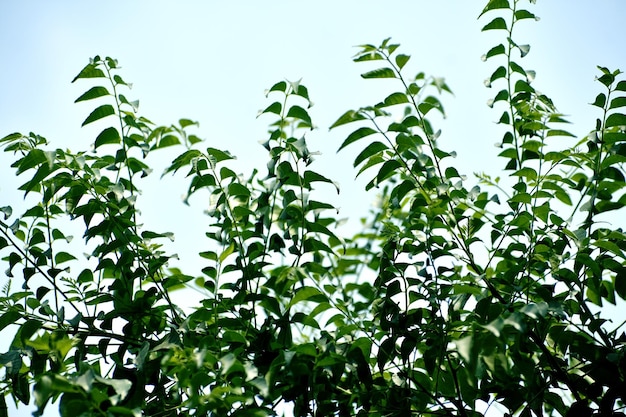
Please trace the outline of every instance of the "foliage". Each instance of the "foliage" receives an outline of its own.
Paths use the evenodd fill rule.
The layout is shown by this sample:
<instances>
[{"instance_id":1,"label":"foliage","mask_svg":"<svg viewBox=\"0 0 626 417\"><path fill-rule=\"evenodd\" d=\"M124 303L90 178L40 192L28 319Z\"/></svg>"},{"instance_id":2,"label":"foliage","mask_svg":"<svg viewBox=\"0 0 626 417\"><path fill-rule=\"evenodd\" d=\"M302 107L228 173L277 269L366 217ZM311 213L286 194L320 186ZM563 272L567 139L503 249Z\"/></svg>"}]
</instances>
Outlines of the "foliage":
<instances>
[{"instance_id":1,"label":"foliage","mask_svg":"<svg viewBox=\"0 0 626 417\"><path fill-rule=\"evenodd\" d=\"M36 134L10 134L0 141L16 158L13 168L28 180L18 189L38 200L18 218L9 207L2 207L0 246L10 279L0 299L0 331L14 333L9 349L0 355L4 372L2 406L7 395L26 405L34 397L38 415L57 401L61 416L270 416L292 412L298 416L482 416L491 408L514 415L624 416L626 360L622 327L606 319L598 307L626 299L625 233L609 223L626 203L624 168L626 153L626 81L618 79L620 72L599 67L598 120L589 135L566 146L562 137L572 137L551 99L531 86L535 74L518 63L531 48L516 41L513 31L522 20L536 18L516 0L490 0L481 14L485 30L501 30L504 41L487 52L483 59L499 63L485 84L498 90L489 104L502 112L498 120L504 131L500 146L506 174L503 179L477 174L480 185L470 185L454 166L455 153L439 145L443 137L434 124L444 112L441 95L451 91L443 79L423 74L406 77L408 59L388 38L379 45L361 45L353 61L377 65L361 75L365 79L392 78L399 88L377 104L345 112L330 129L353 127L339 148L360 146L353 166L370 179L366 188L379 194L376 205L356 236L339 237L337 210L323 200L324 192L339 190L332 180L312 169L314 153L309 150L305 134L313 128L308 89L298 82L279 81L266 92L270 102L261 115L272 118L266 143L267 164L241 176L228 167L233 154L208 146L190 131L197 123L184 118L175 126L159 126L137 113L137 103L126 99L116 60L96 56L73 80L93 85L75 101L97 103L82 125L108 122L89 151L49 150L46 139ZM171 233L142 228L136 204L142 179L152 173L144 158L150 153L175 145L185 149L162 174L185 172L189 182L186 201L195 193L210 201L208 240L200 256L206 261L199 276L170 267L166 244ZM178 307L171 299L173 290L200 288L206 296L193 308ZM82 224L86 262L73 253L68 230Z\"/></svg>"}]
</instances>

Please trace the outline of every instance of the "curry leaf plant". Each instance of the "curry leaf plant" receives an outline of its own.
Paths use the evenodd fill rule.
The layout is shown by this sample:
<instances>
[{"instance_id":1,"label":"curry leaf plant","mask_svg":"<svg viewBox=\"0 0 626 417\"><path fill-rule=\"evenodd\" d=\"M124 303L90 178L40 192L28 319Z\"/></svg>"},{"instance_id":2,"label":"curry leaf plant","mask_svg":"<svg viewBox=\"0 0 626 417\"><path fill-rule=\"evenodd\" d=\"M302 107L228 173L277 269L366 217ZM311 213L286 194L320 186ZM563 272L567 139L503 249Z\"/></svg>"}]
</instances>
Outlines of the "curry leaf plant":
<instances>
[{"instance_id":1,"label":"curry leaf plant","mask_svg":"<svg viewBox=\"0 0 626 417\"><path fill-rule=\"evenodd\" d=\"M528 1L490 0L480 14L483 30L501 33L501 41L482 56L489 70L485 85L494 91L487 105L493 108L502 133L497 151L503 174L495 177L479 172L469 180L455 167L454 141L438 128L451 89L443 78L414 71L410 57L389 39L359 46L354 61L363 67L364 84L383 79L396 84L379 102L344 112L329 128L346 135L337 149L358 148L352 165L376 200L356 235L341 234L339 212L329 201L328 194L341 192L336 182L317 169L307 135L315 127L308 88L299 81L279 81L266 90L267 104L257 117L270 125L260 149L266 162L243 173L235 172L234 155L196 136L197 122L184 118L174 125L158 125L138 113L138 102L127 98L130 84L122 79L116 59L94 56L73 80L87 88L75 101L91 107L81 125L100 128L89 149L77 152L53 148L40 134L8 134L0 142L16 159L12 166L23 183L19 188L33 205L17 216L9 205L0 208L0 248L7 282L0 297L0 332L11 343L0 355L1 376L0 417L7 416L7 399L19 405L35 403L37 416L55 407L61 416L464 416L623 416L626 398L625 324L612 321L601 307L626 301L626 235L614 223L625 211L626 85L620 71L598 66L597 96L589 98L598 119L584 138L574 137L552 99L534 86L535 71L522 66L529 49L514 29L537 19ZM155 167L165 176L186 176L185 204L208 208L200 271L185 271L172 266L171 232L144 227L138 205L143 178L154 174L145 157L164 148L183 150L167 167ZM173 291L195 291L203 294L195 306L178 306Z\"/></svg>"}]
</instances>

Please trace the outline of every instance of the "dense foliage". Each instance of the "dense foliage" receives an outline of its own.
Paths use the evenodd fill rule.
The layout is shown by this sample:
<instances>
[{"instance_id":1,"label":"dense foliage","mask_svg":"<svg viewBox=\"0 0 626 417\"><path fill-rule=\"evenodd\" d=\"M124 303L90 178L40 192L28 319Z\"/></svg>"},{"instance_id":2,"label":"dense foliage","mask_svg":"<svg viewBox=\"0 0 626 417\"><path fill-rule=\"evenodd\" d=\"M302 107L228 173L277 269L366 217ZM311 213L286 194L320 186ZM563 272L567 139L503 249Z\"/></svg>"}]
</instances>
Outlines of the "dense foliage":
<instances>
[{"instance_id":1,"label":"dense foliage","mask_svg":"<svg viewBox=\"0 0 626 417\"><path fill-rule=\"evenodd\" d=\"M338 212L323 196L338 189L332 180L312 169L314 161L305 136L313 127L308 88L298 83L280 81L271 87L262 117L271 123L266 143L267 165L239 175L228 166L233 156L225 150L205 146L191 130L197 123L182 118L177 126L159 126L138 114L137 104L124 96L126 84L114 59L96 57L73 79L89 87L76 101L97 103L82 125L109 120L88 151L52 150L42 135L13 133L0 141L16 158L13 168L27 180L19 189L37 202L18 217L9 206L1 208L0 245L9 281L0 298L0 330L12 338L9 349L0 355L3 374L0 416L6 415L6 396L26 405L33 399L39 414L56 401L62 416L334 416L480 416L490 412L520 415L622 416L626 397L626 366L624 325L607 320L599 307L626 299L625 233L610 223L625 206L626 115L618 111L626 105L626 81L617 79L620 73L599 66L596 125L585 138L573 139L551 99L532 87L534 73L520 64L530 47L517 42L513 29L522 21L536 17L517 0L490 0L482 13L485 30L500 30L503 40L483 57L496 67L486 84L497 91L491 101L503 130L499 154L505 168L502 180L479 173L475 187L458 172L431 115L445 112L440 96L451 91L442 78L424 75L406 76L409 60L388 38L379 45L362 45L353 60L373 67L361 75L365 79L396 79L398 88L379 103L345 112L330 128L348 130L341 148L360 146L354 165L378 201L357 235L337 236ZM136 205L142 179L152 173L144 158L149 154L174 145L185 148L162 175L185 173L189 181L187 196L210 202L202 272L182 271L168 266L167 232L142 228ZM205 298L190 308L173 303L172 293L193 287L200 289ZM68 230L82 224L84 244L72 247Z\"/></svg>"}]
</instances>

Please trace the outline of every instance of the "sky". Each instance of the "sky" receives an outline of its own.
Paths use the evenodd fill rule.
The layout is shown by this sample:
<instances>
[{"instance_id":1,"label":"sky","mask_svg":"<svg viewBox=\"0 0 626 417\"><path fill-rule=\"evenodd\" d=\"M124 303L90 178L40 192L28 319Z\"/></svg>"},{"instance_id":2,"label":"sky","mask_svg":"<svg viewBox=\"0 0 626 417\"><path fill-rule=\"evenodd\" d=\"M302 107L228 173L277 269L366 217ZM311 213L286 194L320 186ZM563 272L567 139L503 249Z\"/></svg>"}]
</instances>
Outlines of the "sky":
<instances>
[{"instance_id":1,"label":"sky","mask_svg":"<svg viewBox=\"0 0 626 417\"><path fill-rule=\"evenodd\" d=\"M492 110L485 104L498 90L485 88L483 81L502 63L496 59L484 62L479 58L493 46L505 41L503 32L480 32L490 16L477 20L486 0L293 1L129 1L85 2L58 0L0 1L0 137L13 132L36 132L47 138L53 147L87 150L99 131L79 127L93 107L93 103L72 104L77 97L93 85L88 82L69 83L93 55L112 56L120 61L122 77L134 87L124 95L140 101L140 114L159 124L174 124L180 117L199 121L200 127L194 132L207 141L203 145L226 149L238 156L236 167L242 173L265 165L260 141L265 138L270 117L257 117L258 111L270 103L263 92L277 81L302 79L315 105L309 110L317 129L307 135L310 149L322 152L312 168L340 182L342 192L337 197L329 187L324 197L341 207L340 216L353 218L348 227L355 227L375 196L363 193L364 180L355 181L351 162L358 148L335 153L350 129L327 129L346 110L376 103L400 87L385 80L363 80L358 75L374 67L350 61L359 43L378 43L388 36L401 45L401 52L413 56L407 67L409 75L420 71L445 78L455 95L442 97L448 118L440 122L442 146L457 153L458 171L469 176L480 170L497 175L504 164L495 158L502 131L494 124L503 109ZM519 4L539 16L539 22L528 20L518 24L516 42L531 45L530 53L519 64L538 73L533 86L551 97L573 124L568 129L581 138L591 130L599 113L589 105L601 90L595 79L598 65L626 70L626 54L624 50L626 3L622 0L538 0L537 4L519 0ZM155 169L154 178L146 182L140 206L147 228L176 233L175 250L181 255L181 262L194 265L194 254L206 246L203 229L209 219L201 213L207 207L202 198L192 199L190 208L182 204L185 182L182 177L159 180L159 174L182 149L170 148L148 161ZM11 156L2 154L0 158L0 206L11 205L19 212L21 195L13 191L19 183L10 168ZM11 411L12 416L30 415L30 410Z\"/></svg>"}]
</instances>

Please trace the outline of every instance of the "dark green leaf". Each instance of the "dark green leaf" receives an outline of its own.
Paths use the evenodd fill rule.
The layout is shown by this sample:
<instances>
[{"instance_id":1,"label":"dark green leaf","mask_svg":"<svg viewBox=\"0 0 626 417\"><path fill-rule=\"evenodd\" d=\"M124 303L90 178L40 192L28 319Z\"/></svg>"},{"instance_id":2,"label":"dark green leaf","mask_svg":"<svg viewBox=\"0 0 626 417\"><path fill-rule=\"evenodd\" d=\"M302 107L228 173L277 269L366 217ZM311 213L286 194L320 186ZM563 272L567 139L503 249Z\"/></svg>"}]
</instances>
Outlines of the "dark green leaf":
<instances>
[{"instance_id":1,"label":"dark green leaf","mask_svg":"<svg viewBox=\"0 0 626 417\"><path fill-rule=\"evenodd\" d=\"M307 127L313 128L311 119L307 111L303 108L294 104L288 111L286 117L292 117L301 120L303 125Z\"/></svg>"},{"instance_id":2,"label":"dark green leaf","mask_svg":"<svg viewBox=\"0 0 626 417\"><path fill-rule=\"evenodd\" d=\"M111 115L113 115L116 113L112 105L107 104L99 107L94 110L84 121L81 126L83 126Z\"/></svg>"},{"instance_id":3,"label":"dark green leaf","mask_svg":"<svg viewBox=\"0 0 626 417\"><path fill-rule=\"evenodd\" d=\"M377 131L369 127L361 127L350 134L345 140L339 148L338 151L351 144L365 137L378 133Z\"/></svg>"},{"instance_id":4,"label":"dark green leaf","mask_svg":"<svg viewBox=\"0 0 626 417\"><path fill-rule=\"evenodd\" d=\"M617 97L613 99L612 99L610 104L609 109L613 109L617 108L624 107L626 106L626 97Z\"/></svg>"},{"instance_id":5,"label":"dark green leaf","mask_svg":"<svg viewBox=\"0 0 626 417\"><path fill-rule=\"evenodd\" d=\"M515 13L515 18L516 20L529 19L533 19L538 20L538 18L532 13L527 10L517 10Z\"/></svg>"},{"instance_id":6,"label":"dark green leaf","mask_svg":"<svg viewBox=\"0 0 626 417\"><path fill-rule=\"evenodd\" d=\"M480 17L489 11L499 9L510 9L510 5L508 0L489 0L488 4L485 7L479 16Z\"/></svg>"},{"instance_id":7,"label":"dark green leaf","mask_svg":"<svg viewBox=\"0 0 626 417\"><path fill-rule=\"evenodd\" d=\"M101 132L97 137L94 144L94 148L98 149L97 148L103 145L108 144L119 144L121 140L119 133L117 129L113 127L108 127Z\"/></svg>"},{"instance_id":8,"label":"dark green leaf","mask_svg":"<svg viewBox=\"0 0 626 417\"><path fill-rule=\"evenodd\" d=\"M282 106L280 102L274 102L266 108L259 113L260 114L269 113L273 113L279 115L280 115L282 110Z\"/></svg>"},{"instance_id":9,"label":"dark green leaf","mask_svg":"<svg viewBox=\"0 0 626 417\"><path fill-rule=\"evenodd\" d=\"M357 111L349 110L341 116L331 125L329 129L332 129L339 126L353 122L367 119L364 115Z\"/></svg>"},{"instance_id":10,"label":"dark green leaf","mask_svg":"<svg viewBox=\"0 0 626 417\"><path fill-rule=\"evenodd\" d=\"M106 78L105 73L100 69L96 63L90 63L82 69L80 73L72 80L72 83L79 79L88 78Z\"/></svg>"},{"instance_id":11,"label":"dark green leaf","mask_svg":"<svg viewBox=\"0 0 626 417\"><path fill-rule=\"evenodd\" d=\"M365 160L371 157L376 154L388 149L388 147L382 143L377 141L375 141L370 144L355 158L354 163L355 167Z\"/></svg>"},{"instance_id":12,"label":"dark green leaf","mask_svg":"<svg viewBox=\"0 0 626 417\"><path fill-rule=\"evenodd\" d=\"M361 77L365 79L382 78L396 78L396 75L393 69L386 67L384 67L361 74Z\"/></svg>"},{"instance_id":13,"label":"dark green leaf","mask_svg":"<svg viewBox=\"0 0 626 417\"><path fill-rule=\"evenodd\" d=\"M595 100L592 104L593 105L603 109L606 103L606 95L602 93L601 93L599 94L598 94Z\"/></svg>"},{"instance_id":14,"label":"dark green leaf","mask_svg":"<svg viewBox=\"0 0 626 417\"><path fill-rule=\"evenodd\" d=\"M78 102L89 100L100 97L105 96L110 94L106 88L104 87L99 86L95 86L83 94L78 98L75 101L75 103Z\"/></svg>"},{"instance_id":15,"label":"dark green leaf","mask_svg":"<svg viewBox=\"0 0 626 417\"><path fill-rule=\"evenodd\" d=\"M494 56L500 55L506 53L506 50L503 44L500 44L492 48L482 57L483 61L485 61L490 58Z\"/></svg>"},{"instance_id":16,"label":"dark green leaf","mask_svg":"<svg viewBox=\"0 0 626 417\"><path fill-rule=\"evenodd\" d=\"M482 31L492 30L496 30L500 29L507 30L507 26L505 21L502 17L498 17L494 19L489 23L482 28Z\"/></svg>"},{"instance_id":17,"label":"dark green leaf","mask_svg":"<svg viewBox=\"0 0 626 417\"><path fill-rule=\"evenodd\" d=\"M605 123L605 128L616 126L626 126L626 114L618 113L614 113L610 115L609 115Z\"/></svg>"},{"instance_id":18,"label":"dark green leaf","mask_svg":"<svg viewBox=\"0 0 626 417\"><path fill-rule=\"evenodd\" d=\"M402 54L398 54L395 59L397 66L401 69L404 67L409 60L410 58L410 56Z\"/></svg>"}]
</instances>

